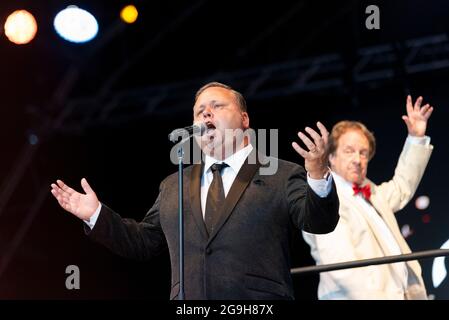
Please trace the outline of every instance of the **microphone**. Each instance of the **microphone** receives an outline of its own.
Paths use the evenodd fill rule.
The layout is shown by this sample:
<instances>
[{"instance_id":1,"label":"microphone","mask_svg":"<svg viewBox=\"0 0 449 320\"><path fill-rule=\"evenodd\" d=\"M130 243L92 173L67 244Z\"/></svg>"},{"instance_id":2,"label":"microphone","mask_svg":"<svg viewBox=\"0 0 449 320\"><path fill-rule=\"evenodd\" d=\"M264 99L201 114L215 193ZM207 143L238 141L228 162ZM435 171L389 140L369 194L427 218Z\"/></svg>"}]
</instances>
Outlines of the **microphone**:
<instances>
[{"instance_id":1,"label":"microphone","mask_svg":"<svg viewBox=\"0 0 449 320\"><path fill-rule=\"evenodd\" d=\"M207 129L207 127L203 122L199 122L197 123L183 128L179 128L172 131L168 136L170 141L175 143L178 139L178 138L182 137L183 139L188 138L194 135L198 135L200 136L204 134Z\"/></svg>"}]
</instances>

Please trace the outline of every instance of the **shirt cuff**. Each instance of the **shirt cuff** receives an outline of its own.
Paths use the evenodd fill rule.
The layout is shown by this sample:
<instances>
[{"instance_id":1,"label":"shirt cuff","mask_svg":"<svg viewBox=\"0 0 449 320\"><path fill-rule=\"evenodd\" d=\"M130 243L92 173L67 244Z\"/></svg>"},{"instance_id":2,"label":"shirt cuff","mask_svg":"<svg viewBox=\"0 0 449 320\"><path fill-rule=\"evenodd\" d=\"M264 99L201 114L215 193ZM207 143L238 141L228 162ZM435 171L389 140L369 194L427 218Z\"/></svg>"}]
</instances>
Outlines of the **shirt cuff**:
<instances>
[{"instance_id":1,"label":"shirt cuff","mask_svg":"<svg viewBox=\"0 0 449 320\"><path fill-rule=\"evenodd\" d=\"M310 177L308 173L307 174L307 181L310 187L319 197L324 198L328 196L331 191L332 187L332 176L329 172L327 177L322 179L314 179Z\"/></svg>"},{"instance_id":2,"label":"shirt cuff","mask_svg":"<svg viewBox=\"0 0 449 320\"><path fill-rule=\"evenodd\" d=\"M430 137L428 136L419 137L408 135L405 143L416 144L427 146L430 144Z\"/></svg>"},{"instance_id":3,"label":"shirt cuff","mask_svg":"<svg viewBox=\"0 0 449 320\"><path fill-rule=\"evenodd\" d=\"M91 216L89 220L83 220L88 226L91 230L93 229L99 216L102 206L101 202L100 202L96 210L92 216Z\"/></svg>"}]
</instances>

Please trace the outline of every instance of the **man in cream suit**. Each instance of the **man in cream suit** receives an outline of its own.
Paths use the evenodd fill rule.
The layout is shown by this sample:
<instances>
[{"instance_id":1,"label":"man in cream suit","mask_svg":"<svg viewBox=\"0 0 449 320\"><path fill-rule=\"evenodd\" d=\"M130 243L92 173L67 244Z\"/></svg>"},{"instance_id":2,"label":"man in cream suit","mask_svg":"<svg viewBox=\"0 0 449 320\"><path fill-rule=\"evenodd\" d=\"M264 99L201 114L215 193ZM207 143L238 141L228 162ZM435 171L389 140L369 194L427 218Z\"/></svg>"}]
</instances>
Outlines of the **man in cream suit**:
<instances>
[{"instance_id":1,"label":"man in cream suit","mask_svg":"<svg viewBox=\"0 0 449 320\"><path fill-rule=\"evenodd\" d=\"M408 128L408 135L392 179L379 185L366 178L368 163L375 153L375 138L361 122L343 121L335 125L329 138L328 156L340 201L340 220L335 230L329 234L319 235L303 232L304 239L311 246L311 253L317 264L327 264L409 253L410 249L401 233L394 214L403 208L413 196L419 184L433 149L429 137L425 136L427 122L433 110L429 103L421 107L423 98L419 97L413 106L412 99L409 95L406 102L407 116L402 117ZM421 274L421 269L417 260L390 264L378 265L321 273L318 294L319 299L427 299L426 291Z\"/></svg>"}]
</instances>

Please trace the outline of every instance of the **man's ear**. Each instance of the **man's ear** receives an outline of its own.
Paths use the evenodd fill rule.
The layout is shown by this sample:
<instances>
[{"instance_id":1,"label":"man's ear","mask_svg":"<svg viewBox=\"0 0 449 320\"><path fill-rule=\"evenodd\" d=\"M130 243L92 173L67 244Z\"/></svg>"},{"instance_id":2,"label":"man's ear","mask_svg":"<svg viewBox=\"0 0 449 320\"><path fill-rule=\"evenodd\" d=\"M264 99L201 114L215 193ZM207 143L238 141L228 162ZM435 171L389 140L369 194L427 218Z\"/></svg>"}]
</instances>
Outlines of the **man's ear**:
<instances>
[{"instance_id":1,"label":"man's ear","mask_svg":"<svg viewBox=\"0 0 449 320\"><path fill-rule=\"evenodd\" d=\"M329 163L332 169L334 167L335 157L335 155L334 154L330 154L328 158L329 162Z\"/></svg>"},{"instance_id":2,"label":"man's ear","mask_svg":"<svg viewBox=\"0 0 449 320\"><path fill-rule=\"evenodd\" d=\"M249 127L250 122L248 113L247 112L243 112L241 113L242 117L242 124L244 129L248 129Z\"/></svg>"}]
</instances>

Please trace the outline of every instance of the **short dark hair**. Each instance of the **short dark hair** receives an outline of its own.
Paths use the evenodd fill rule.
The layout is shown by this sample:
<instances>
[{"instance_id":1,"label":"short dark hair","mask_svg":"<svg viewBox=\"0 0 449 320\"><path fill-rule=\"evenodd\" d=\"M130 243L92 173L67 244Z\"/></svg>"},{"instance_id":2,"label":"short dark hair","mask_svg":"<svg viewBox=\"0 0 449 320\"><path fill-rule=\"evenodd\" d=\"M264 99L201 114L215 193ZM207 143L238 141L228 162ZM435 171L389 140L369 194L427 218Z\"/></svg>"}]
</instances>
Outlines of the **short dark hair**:
<instances>
[{"instance_id":1,"label":"short dark hair","mask_svg":"<svg viewBox=\"0 0 449 320\"><path fill-rule=\"evenodd\" d=\"M247 112L247 105L245 100L242 94L231 87L225 84L218 82L210 82L203 86L196 92L195 97L195 104L197 100L200 94L201 94L207 89L213 87L218 87L226 89L230 91L235 95L236 101L240 108L242 112Z\"/></svg>"},{"instance_id":2,"label":"short dark hair","mask_svg":"<svg viewBox=\"0 0 449 320\"><path fill-rule=\"evenodd\" d=\"M327 159L332 153L333 155L338 147L338 141L341 136L345 133L351 130L360 131L367 139L369 143L369 160L373 159L376 149L376 142L373 133L368 130L365 125L360 122L356 121L352 121L344 120L346 121L341 121L336 124L332 129L330 136L329 134L327 153Z\"/></svg>"}]
</instances>

